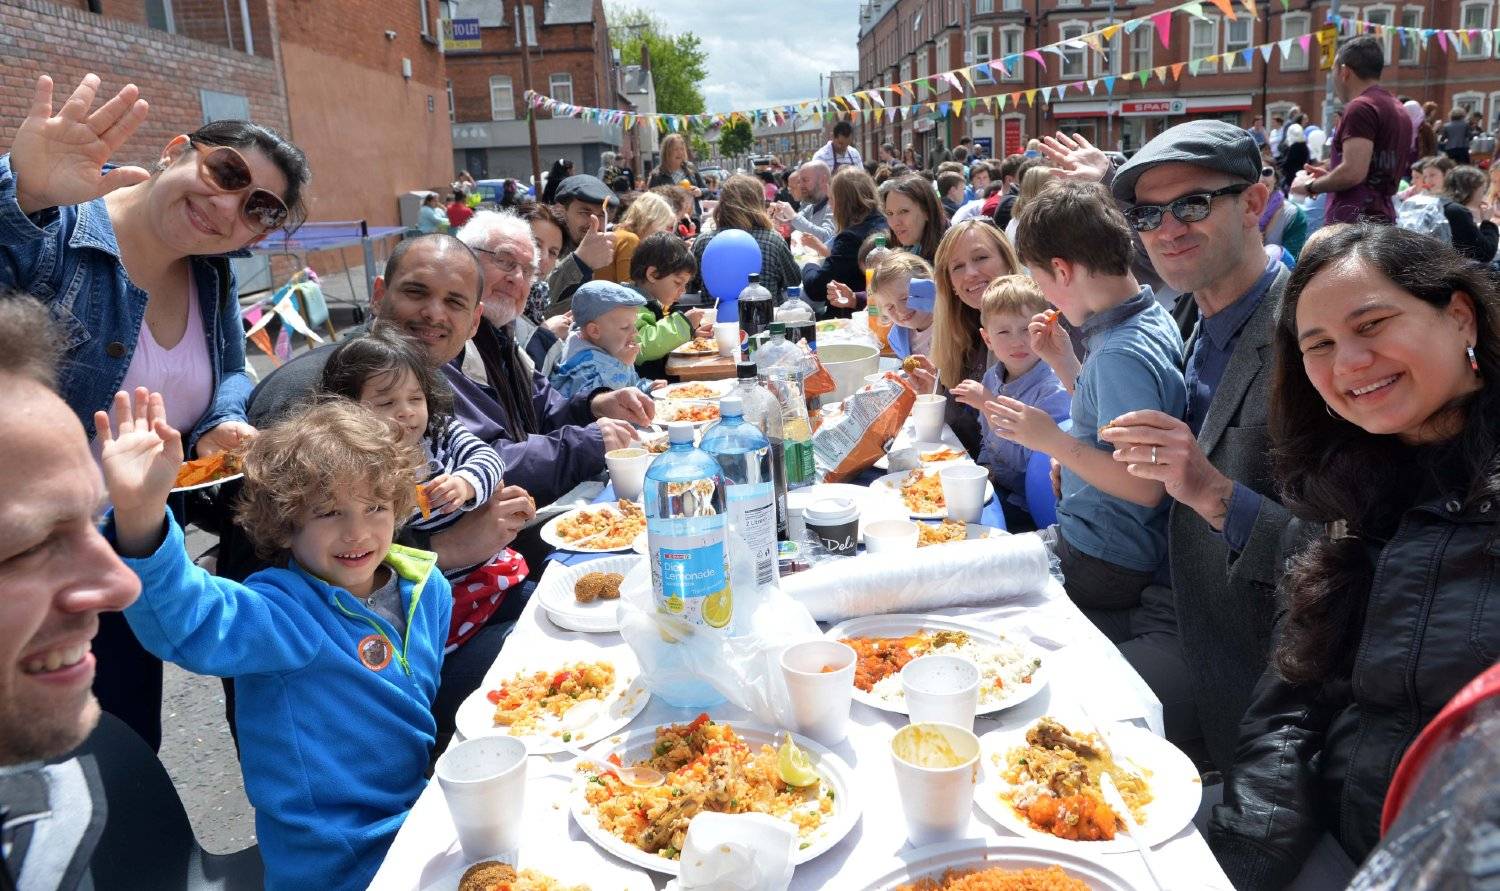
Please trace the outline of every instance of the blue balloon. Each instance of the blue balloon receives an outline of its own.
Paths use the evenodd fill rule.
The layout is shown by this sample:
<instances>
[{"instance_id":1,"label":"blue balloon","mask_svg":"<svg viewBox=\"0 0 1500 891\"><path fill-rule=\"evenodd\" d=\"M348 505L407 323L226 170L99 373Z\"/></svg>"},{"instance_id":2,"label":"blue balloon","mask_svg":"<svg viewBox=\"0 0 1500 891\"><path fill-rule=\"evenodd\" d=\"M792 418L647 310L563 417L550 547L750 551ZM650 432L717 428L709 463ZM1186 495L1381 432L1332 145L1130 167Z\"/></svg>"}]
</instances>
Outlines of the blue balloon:
<instances>
[{"instance_id":1,"label":"blue balloon","mask_svg":"<svg viewBox=\"0 0 1500 891\"><path fill-rule=\"evenodd\" d=\"M753 237L745 230L727 229L713 235L703 253L701 275L706 290L720 302L719 317L721 321L737 321L737 299L740 292L746 287L749 275L761 272L762 258L759 246ZM730 315L726 317L726 309Z\"/></svg>"}]
</instances>

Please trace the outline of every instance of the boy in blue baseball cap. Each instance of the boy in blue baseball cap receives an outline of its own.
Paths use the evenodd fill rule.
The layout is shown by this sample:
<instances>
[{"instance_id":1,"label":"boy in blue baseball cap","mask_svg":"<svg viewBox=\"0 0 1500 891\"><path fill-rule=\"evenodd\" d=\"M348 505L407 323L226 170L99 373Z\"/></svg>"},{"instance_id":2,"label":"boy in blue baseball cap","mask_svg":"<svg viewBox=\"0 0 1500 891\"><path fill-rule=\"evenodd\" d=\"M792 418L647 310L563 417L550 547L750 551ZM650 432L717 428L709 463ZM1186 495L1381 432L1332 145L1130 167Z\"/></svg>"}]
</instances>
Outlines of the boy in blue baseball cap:
<instances>
[{"instance_id":1,"label":"boy in blue baseball cap","mask_svg":"<svg viewBox=\"0 0 1500 891\"><path fill-rule=\"evenodd\" d=\"M566 398L601 389L618 389L632 386L647 393L661 382L640 378L634 364L641 348L636 326L639 309L647 304L639 292L615 283L606 281L590 281L580 286L572 297L573 328L566 343L564 357L550 377L551 384Z\"/></svg>"}]
</instances>

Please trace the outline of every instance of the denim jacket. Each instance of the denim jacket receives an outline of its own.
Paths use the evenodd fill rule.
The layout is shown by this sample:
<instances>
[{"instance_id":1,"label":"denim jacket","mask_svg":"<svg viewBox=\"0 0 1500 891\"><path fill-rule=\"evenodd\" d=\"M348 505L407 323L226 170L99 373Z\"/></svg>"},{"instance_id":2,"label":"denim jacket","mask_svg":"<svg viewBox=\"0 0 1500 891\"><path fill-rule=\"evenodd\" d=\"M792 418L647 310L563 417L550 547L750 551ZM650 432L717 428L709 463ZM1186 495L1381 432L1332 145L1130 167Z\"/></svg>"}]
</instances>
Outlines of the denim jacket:
<instances>
[{"instance_id":1,"label":"denim jacket","mask_svg":"<svg viewBox=\"0 0 1500 891\"><path fill-rule=\"evenodd\" d=\"M28 217L20 210L8 154L0 157L0 286L28 292L46 304L64 336L65 358L59 374L59 390L92 438L94 411L108 410L114 395L124 380L143 324L148 295L128 279L103 198L74 206L45 209ZM245 404L253 385L245 370L244 335L233 276L226 255L191 258L214 380L212 405L188 436L189 450L201 434L228 420L245 421Z\"/></svg>"}]
</instances>

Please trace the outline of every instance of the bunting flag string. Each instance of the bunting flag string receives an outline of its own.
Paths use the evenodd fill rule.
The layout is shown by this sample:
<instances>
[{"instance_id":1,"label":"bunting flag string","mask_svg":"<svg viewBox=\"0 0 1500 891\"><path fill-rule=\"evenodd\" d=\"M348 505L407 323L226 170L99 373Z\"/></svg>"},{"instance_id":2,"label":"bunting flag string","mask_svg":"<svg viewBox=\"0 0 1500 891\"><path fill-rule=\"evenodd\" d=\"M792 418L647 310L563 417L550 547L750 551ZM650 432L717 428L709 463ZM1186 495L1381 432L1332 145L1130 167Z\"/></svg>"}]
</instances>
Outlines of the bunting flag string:
<instances>
[{"instance_id":1,"label":"bunting flag string","mask_svg":"<svg viewBox=\"0 0 1500 891\"><path fill-rule=\"evenodd\" d=\"M1068 87L1094 95L1101 82L1111 98L1119 82L1147 85L1153 76L1164 84L1198 74L1204 64L1250 66L1257 52L1267 65L1278 50L1284 59L1299 49L1304 62L1315 38L1326 53L1338 37L1370 34L1427 44L1435 41L1442 52L1467 51L1477 43L1488 51L1500 44L1500 28L1430 28L1397 26L1329 13L1322 31L1146 69L985 96L969 96L981 86L993 86L995 70L1010 78L1027 58L1042 70L1059 76L1070 51L1106 52L1104 45L1149 23L1165 45L1169 45L1168 25L1176 12L1202 19L1206 3L1232 20L1241 14L1257 17L1255 0L1239 0L1244 12L1236 14L1234 0L1189 0L1174 7L1124 22L1112 22L1095 31L1044 46L940 73L833 97L800 100L758 109L686 115L650 114L572 105L530 90L524 96L532 110L545 110L554 117L580 118L604 125L631 127L643 122L664 133L711 129L737 122L780 125L808 120L908 120L919 113L945 117L1035 103L1039 94L1044 103L1062 99ZM918 103L919 89L935 94L940 89L958 94L949 98ZM1055 72L1050 72L1044 52L1061 59ZM1285 10L1291 0L1281 0Z\"/></svg>"}]
</instances>

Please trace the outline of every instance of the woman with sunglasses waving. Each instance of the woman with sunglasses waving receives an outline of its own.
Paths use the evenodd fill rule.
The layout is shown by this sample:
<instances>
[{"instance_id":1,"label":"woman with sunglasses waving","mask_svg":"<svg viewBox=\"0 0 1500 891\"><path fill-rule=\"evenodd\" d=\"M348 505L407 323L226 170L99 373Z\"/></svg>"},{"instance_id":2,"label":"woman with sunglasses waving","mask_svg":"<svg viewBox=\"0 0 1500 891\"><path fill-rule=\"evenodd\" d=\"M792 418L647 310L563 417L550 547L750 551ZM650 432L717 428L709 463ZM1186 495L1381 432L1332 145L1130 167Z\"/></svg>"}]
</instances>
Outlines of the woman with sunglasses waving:
<instances>
[{"instance_id":1,"label":"woman with sunglasses waving","mask_svg":"<svg viewBox=\"0 0 1500 891\"><path fill-rule=\"evenodd\" d=\"M104 167L147 117L148 104L131 84L94 109L100 78L89 73L60 108L54 108L52 79L40 76L26 119L20 125L8 156L0 157L0 287L30 292L45 303L64 331L67 347L59 391L93 437L93 413L108 409L115 392L141 386L167 394L170 425L190 433L187 445L200 457L236 448L256 431L246 422L245 405L253 384L245 372L244 338L234 278L227 256L301 219L301 195L309 176L304 153L269 130L242 121L219 121L167 142L153 171L134 166ZM116 663L99 672L100 681L120 680L132 702L114 710L154 746L159 742L160 662L155 662L152 677L139 676ZM157 696L129 688L154 686Z\"/></svg>"}]
</instances>

